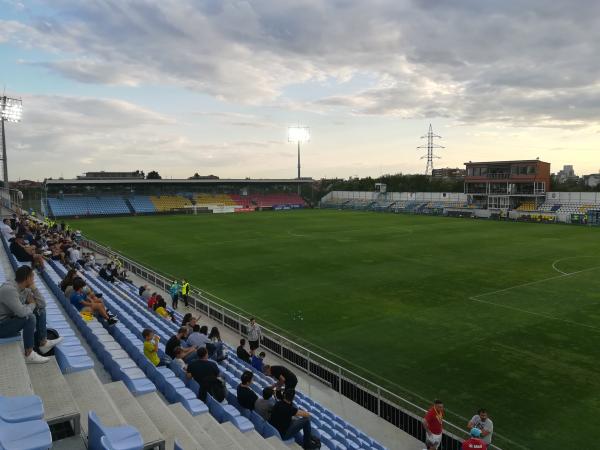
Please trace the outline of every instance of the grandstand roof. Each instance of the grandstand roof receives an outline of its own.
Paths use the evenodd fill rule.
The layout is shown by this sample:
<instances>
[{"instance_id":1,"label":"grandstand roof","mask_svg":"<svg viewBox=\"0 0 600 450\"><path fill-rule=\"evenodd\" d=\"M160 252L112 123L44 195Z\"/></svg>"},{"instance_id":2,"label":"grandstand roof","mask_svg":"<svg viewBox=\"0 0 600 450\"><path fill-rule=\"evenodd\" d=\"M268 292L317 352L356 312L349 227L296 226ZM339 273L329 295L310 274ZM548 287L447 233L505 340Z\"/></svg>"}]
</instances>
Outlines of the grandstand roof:
<instances>
[{"instance_id":1,"label":"grandstand roof","mask_svg":"<svg viewBox=\"0 0 600 450\"><path fill-rule=\"evenodd\" d=\"M505 164L526 163L547 163L538 159L534 159L530 160L516 160L494 161L481 161L475 162L471 161L463 163L466 165L471 164Z\"/></svg>"},{"instance_id":2,"label":"grandstand roof","mask_svg":"<svg viewBox=\"0 0 600 450\"><path fill-rule=\"evenodd\" d=\"M286 184L309 183L313 182L312 178L303 177L299 179L208 179L92 179L46 179L43 184L50 185L66 185L109 184L278 184Z\"/></svg>"}]
</instances>

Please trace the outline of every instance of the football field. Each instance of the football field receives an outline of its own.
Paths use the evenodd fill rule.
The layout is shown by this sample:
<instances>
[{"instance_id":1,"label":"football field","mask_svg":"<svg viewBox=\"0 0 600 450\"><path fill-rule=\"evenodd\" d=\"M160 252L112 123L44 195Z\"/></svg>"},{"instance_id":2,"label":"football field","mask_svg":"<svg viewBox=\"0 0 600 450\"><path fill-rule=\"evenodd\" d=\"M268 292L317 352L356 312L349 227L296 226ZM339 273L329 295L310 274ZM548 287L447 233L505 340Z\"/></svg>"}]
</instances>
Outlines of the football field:
<instances>
[{"instance_id":1,"label":"football field","mask_svg":"<svg viewBox=\"0 0 600 450\"><path fill-rule=\"evenodd\" d=\"M600 426L594 422L600 407L600 229L575 226L514 223L366 212L304 210L245 214L182 216L157 216L70 220L70 224L89 237L163 273L187 278L195 285L255 315L260 323L274 325L326 357L426 407L434 398L442 398L450 412L447 419L461 426L480 407L487 408L495 425L495 443L504 449L542 449L595 448L600 440Z\"/></svg>"}]
</instances>

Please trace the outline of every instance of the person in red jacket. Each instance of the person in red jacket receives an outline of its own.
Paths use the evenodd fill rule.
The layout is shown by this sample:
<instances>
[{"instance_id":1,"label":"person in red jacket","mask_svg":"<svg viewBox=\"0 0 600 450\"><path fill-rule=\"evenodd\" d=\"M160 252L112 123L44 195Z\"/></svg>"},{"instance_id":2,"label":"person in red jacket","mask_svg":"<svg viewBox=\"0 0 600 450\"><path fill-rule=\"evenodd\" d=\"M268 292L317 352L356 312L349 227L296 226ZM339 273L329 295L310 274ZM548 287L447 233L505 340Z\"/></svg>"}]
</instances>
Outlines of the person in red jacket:
<instances>
[{"instance_id":1,"label":"person in red jacket","mask_svg":"<svg viewBox=\"0 0 600 450\"><path fill-rule=\"evenodd\" d=\"M463 442L462 446L462 450L487 450L487 445L481 438L481 431L479 428L473 427L470 432L471 437L467 440Z\"/></svg>"},{"instance_id":2,"label":"person in red jacket","mask_svg":"<svg viewBox=\"0 0 600 450\"><path fill-rule=\"evenodd\" d=\"M443 432L443 426L444 406L442 401L436 399L433 406L427 412L423 419L423 423L426 433L426 442L427 450L437 450L441 443Z\"/></svg>"}]
</instances>

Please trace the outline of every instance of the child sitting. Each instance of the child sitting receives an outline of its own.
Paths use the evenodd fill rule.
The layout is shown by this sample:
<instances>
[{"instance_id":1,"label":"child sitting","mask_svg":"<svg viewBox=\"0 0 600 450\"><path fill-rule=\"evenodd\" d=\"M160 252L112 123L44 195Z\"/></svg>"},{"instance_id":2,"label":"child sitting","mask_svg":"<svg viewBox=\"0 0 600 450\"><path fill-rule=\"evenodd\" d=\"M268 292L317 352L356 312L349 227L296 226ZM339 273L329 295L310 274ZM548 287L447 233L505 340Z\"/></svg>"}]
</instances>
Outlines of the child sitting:
<instances>
[{"instance_id":1,"label":"child sitting","mask_svg":"<svg viewBox=\"0 0 600 450\"><path fill-rule=\"evenodd\" d=\"M175 357L173 360L173 362L180 366L185 372L187 369L187 365L183 359L184 352L182 348L182 347L179 346L174 349L174 353Z\"/></svg>"},{"instance_id":2,"label":"child sitting","mask_svg":"<svg viewBox=\"0 0 600 450\"><path fill-rule=\"evenodd\" d=\"M145 329L141 332L144 339L143 351L146 358L155 366L164 366L168 364L168 360L167 362L166 359L161 359L158 354L158 344L160 337L154 333L152 329Z\"/></svg>"}]
</instances>

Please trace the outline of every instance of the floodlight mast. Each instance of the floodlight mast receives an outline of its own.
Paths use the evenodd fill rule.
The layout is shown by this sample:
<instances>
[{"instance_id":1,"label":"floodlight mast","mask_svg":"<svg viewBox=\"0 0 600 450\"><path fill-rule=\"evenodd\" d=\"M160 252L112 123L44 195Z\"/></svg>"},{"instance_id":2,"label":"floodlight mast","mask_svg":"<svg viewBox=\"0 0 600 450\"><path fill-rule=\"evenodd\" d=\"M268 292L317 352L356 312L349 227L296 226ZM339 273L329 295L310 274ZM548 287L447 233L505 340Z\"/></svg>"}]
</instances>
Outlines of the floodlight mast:
<instances>
[{"instance_id":1,"label":"floodlight mast","mask_svg":"<svg viewBox=\"0 0 600 450\"><path fill-rule=\"evenodd\" d=\"M310 141L310 135L308 127L297 126L293 126L288 128L288 142L297 142L297 176L298 182L298 194L301 195L301 186L300 182L301 176L301 164L300 151L301 143Z\"/></svg>"},{"instance_id":2,"label":"floodlight mast","mask_svg":"<svg viewBox=\"0 0 600 450\"><path fill-rule=\"evenodd\" d=\"M13 122L17 123L20 122L22 114L22 103L21 99L11 98L3 95L0 99L0 116L2 139L2 151L3 173L3 181L5 189L9 189L8 169L5 132L5 122Z\"/></svg>"}]
</instances>

